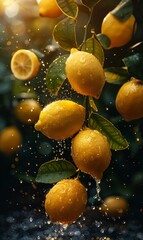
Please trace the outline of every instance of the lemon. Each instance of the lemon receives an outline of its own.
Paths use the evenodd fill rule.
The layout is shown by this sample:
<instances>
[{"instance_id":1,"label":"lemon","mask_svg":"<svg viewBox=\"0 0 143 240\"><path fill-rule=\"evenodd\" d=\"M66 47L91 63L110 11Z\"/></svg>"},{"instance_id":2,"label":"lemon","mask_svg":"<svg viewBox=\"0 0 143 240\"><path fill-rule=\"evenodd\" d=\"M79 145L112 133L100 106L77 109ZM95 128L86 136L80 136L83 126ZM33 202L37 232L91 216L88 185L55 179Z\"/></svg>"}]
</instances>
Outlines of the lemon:
<instances>
[{"instance_id":1,"label":"lemon","mask_svg":"<svg viewBox=\"0 0 143 240\"><path fill-rule=\"evenodd\" d=\"M40 0L39 5L39 15L43 17L54 18L59 17L62 13L62 12L59 7L56 0Z\"/></svg>"},{"instance_id":2,"label":"lemon","mask_svg":"<svg viewBox=\"0 0 143 240\"><path fill-rule=\"evenodd\" d=\"M117 94L115 102L117 111L122 115L125 121L129 121L139 119L143 117L143 81L133 78L131 80L123 84L119 90Z\"/></svg>"},{"instance_id":3,"label":"lemon","mask_svg":"<svg viewBox=\"0 0 143 240\"><path fill-rule=\"evenodd\" d=\"M85 119L85 109L83 106L76 103L70 100L58 100L51 103L44 107L44 108L41 112L39 117L39 121L35 124L35 129L42 132L43 134L49 138L62 140L70 137L76 133L78 131L79 131L83 124Z\"/></svg>"},{"instance_id":4,"label":"lemon","mask_svg":"<svg viewBox=\"0 0 143 240\"><path fill-rule=\"evenodd\" d=\"M120 217L126 214L128 210L129 206L128 202L124 197L120 196L109 196L105 198L103 203L99 208L100 210L108 216L113 217Z\"/></svg>"},{"instance_id":5,"label":"lemon","mask_svg":"<svg viewBox=\"0 0 143 240\"><path fill-rule=\"evenodd\" d=\"M87 128L82 130L72 139L71 150L71 154L74 162L79 169L80 170L88 174L97 179L101 179L103 174L104 170L109 166L111 158L111 153L109 144L106 137L98 131Z\"/></svg>"},{"instance_id":6,"label":"lemon","mask_svg":"<svg viewBox=\"0 0 143 240\"><path fill-rule=\"evenodd\" d=\"M29 125L33 125L34 124L38 121L40 112L41 112L42 108L40 104L36 100L32 99L24 99L26 100L21 100L17 105L15 108L15 115L18 120L22 123Z\"/></svg>"},{"instance_id":7,"label":"lemon","mask_svg":"<svg viewBox=\"0 0 143 240\"><path fill-rule=\"evenodd\" d=\"M71 223L75 221L84 211L86 206L87 200L87 193L85 188L78 179L64 179L55 184L46 195L45 204L45 210L52 222L59 222L65 224Z\"/></svg>"},{"instance_id":8,"label":"lemon","mask_svg":"<svg viewBox=\"0 0 143 240\"><path fill-rule=\"evenodd\" d=\"M40 67L40 63L38 58L35 53L29 50L23 49L19 49L21 50L17 50L13 55L11 59L11 63L10 64L11 70L13 74L17 79L22 80L27 80L31 79L37 75Z\"/></svg>"},{"instance_id":9,"label":"lemon","mask_svg":"<svg viewBox=\"0 0 143 240\"><path fill-rule=\"evenodd\" d=\"M98 99L99 98L105 83L105 77L103 68L99 61L95 56L90 53L82 51L76 51L72 49L71 52L70 56L67 58L66 65L65 69L68 80L71 85L72 88L78 93L88 96L92 96Z\"/></svg>"},{"instance_id":10,"label":"lemon","mask_svg":"<svg viewBox=\"0 0 143 240\"><path fill-rule=\"evenodd\" d=\"M19 148L22 142L22 136L18 128L14 126L10 126L5 128L0 132L0 151L4 153L6 155L10 155L16 152Z\"/></svg>"},{"instance_id":11,"label":"lemon","mask_svg":"<svg viewBox=\"0 0 143 240\"><path fill-rule=\"evenodd\" d=\"M132 38L134 33L135 27L135 17L132 15L127 19L123 21L122 21L118 19L110 12L104 17L101 27L101 33L105 35L109 38L110 42L110 44L108 48L120 47L123 46L129 42Z\"/></svg>"}]
</instances>

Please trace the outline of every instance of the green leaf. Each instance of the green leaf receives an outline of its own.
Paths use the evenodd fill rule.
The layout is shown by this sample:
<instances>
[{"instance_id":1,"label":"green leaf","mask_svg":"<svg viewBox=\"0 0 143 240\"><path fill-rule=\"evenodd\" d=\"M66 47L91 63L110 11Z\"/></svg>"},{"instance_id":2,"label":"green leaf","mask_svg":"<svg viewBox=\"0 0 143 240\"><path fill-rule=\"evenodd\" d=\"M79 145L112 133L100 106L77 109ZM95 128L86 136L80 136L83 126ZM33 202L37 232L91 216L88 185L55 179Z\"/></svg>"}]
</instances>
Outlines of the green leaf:
<instances>
[{"instance_id":1,"label":"green leaf","mask_svg":"<svg viewBox=\"0 0 143 240\"><path fill-rule=\"evenodd\" d=\"M74 0L56 0L60 8L64 14L71 18L75 18L74 19L77 17L78 11L78 6L76 1Z\"/></svg>"},{"instance_id":2,"label":"green leaf","mask_svg":"<svg viewBox=\"0 0 143 240\"><path fill-rule=\"evenodd\" d=\"M70 51L71 48L77 48L76 35L75 25L75 21L74 20L69 18L65 18L56 25L53 30L53 36L57 44L62 48L68 51Z\"/></svg>"},{"instance_id":3,"label":"green leaf","mask_svg":"<svg viewBox=\"0 0 143 240\"><path fill-rule=\"evenodd\" d=\"M103 49L101 45L95 37L94 34L91 38L87 39L85 43L82 47L82 50L93 54L100 62L102 66L104 63L104 54Z\"/></svg>"},{"instance_id":4,"label":"green leaf","mask_svg":"<svg viewBox=\"0 0 143 240\"><path fill-rule=\"evenodd\" d=\"M106 49L110 46L110 41L111 43L110 39L104 34L101 33L97 34L97 37L103 48Z\"/></svg>"},{"instance_id":5,"label":"green leaf","mask_svg":"<svg viewBox=\"0 0 143 240\"><path fill-rule=\"evenodd\" d=\"M36 182L43 183L55 183L63 179L68 178L70 177L76 173L76 168L72 163L68 161L63 159L58 159L60 160L52 160L41 165L38 171L36 178Z\"/></svg>"},{"instance_id":6,"label":"green leaf","mask_svg":"<svg viewBox=\"0 0 143 240\"><path fill-rule=\"evenodd\" d=\"M108 68L105 68L104 70L105 76L105 80L109 83L118 84L122 84L130 79L130 76L127 70L121 67L112 67Z\"/></svg>"},{"instance_id":7,"label":"green leaf","mask_svg":"<svg viewBox=\"0 0 143 240\"><path fill-rule=\"evenodd\" d=\"M133 15L133 5L132 0L122 0L111 12L115 17L121 21L124 21L128 19L131 15L132 13Z\"/></svg>"},{"instance_id":8,"label":"green leaf","mask_svg":"<svg viewBox=\"0 0 143 240\"><path fill-rule=\"evenodd\" d=\"M59 57L52 62L49 67L48 70L46 77L46 81L48 89L48 91L54 95L57 95L60 88L64 82L66 78L65 69L65 63L69 55L67 54L68 55L64 55Z\"/></svg>"},{"instance_id":9,"label":"green leaf","mask_svg":"<svg viewBox=\"0 0 143 240\"><path fill-rule=\"evenodd\" d=\"M139 53L137 53L132 55L131 55L127 57L123 58L123 63L124 61L125 66L127 66L129 74L133 77L138 78L141 80L143 80L143 55Z\"/></svg>"},{"instance_id":10,"label":"green leaf","mask_svg":"<svg viewBox=\"0 0 143 240\"><path fill-rule=\"evenodd\" d=\"M89 118L89 127L93 129L95 129L99 131L104 135L106 136L110 144L111 149L116 150L122 150L127 148L129 144L128 144L127 140L123 137L120 131L108 120L102 116L94 112L93 114L92 112Z\"/></svg>"},{"instance_id":11,"label":"green leaf","mask_svg":"<svg viewBox=\"0 0 143 240\"><path fill-rule=\"evenodd\" d=\"M81 0L81 1L83 4L84 5L89 8L93 8L97 3L101 1L102 0Z\"/></svg>"}]
</instances>

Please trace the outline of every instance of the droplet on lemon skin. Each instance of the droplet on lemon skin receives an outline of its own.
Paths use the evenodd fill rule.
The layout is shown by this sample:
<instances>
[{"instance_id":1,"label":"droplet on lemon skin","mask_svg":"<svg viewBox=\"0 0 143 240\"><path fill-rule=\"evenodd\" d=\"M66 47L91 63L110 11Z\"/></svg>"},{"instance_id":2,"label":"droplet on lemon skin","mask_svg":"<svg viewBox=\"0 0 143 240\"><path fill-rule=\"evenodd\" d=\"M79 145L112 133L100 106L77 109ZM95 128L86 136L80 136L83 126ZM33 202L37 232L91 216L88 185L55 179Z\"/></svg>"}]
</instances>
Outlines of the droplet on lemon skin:
<instances>
[{"instance_id":1,"label":"droplet on lemon skin","mask_svg":"<svg viewBox=\"0 0 143 240\"><path fill-rule=\"evenodd\" d=\"M74 222L85 210L86 205L87 201L87 194L86 189L81 183L78 179L64 179L55 184L46 195L45 204L45 210L49 217L52 222L59 222L64 224L68 224Z\"/></svg>"},{"instance_id":2,"label":"droplet on lemon skin","mask_svg":"<svg viewBox=\"0 0 143 240\"><path fill-rule=\"evenodd\" d=\"M131 80L123 84L119 90L116 97L115 103L117 111L123 116L124 120L127 121L137 120L138 119L143 118L143 81L133 78Z\"/></svg>"},{"instance_id":3,"label":"droplet on lemon skin","mask_svg":"<svg viewBox=\"0 0 143 240\"><path fill-rule=\"evenodd\" d=\"M67 58L66 65L65 69L68 80L71 85L71 86L76 92L86 96L92 96L97 99L100 97L103 88L105 83L105 77L103 68L98 59L93 55L87 52L74 50L71 50L71 55Z\"/></svg>"},{"instance_id":4,"label":"droplet on lemon skin","mask_svg":"<svg viewBox=\"0 0 143 240\"><path fill-rule=\"evenodd\" d=\"M109 144L106 137L98 131L87 128L82 130L72 139L71 148L71 154L74 162L79 169L80 170L86 173L91 175L92 177L97 179L101 179L103 175L103 172L106 170L110 163L111 159L111 152Z\"/></svg>"},{"instance_id":5,"label":"droplet on lemon skin","mask_svg":"<svg viewBox=\"0 0 143 240\"><path fill-rule=\"evenodd\" d=\"M69 100L59 100L51 103L44 107L40 114L38 122L35 124L35 128L37 131L41 131L44 135L50 138L57 140L62 140L68 138L72 136L81 129L83 124L85 120L85 108L81 105Z\"/></svg>"}]
</instances>

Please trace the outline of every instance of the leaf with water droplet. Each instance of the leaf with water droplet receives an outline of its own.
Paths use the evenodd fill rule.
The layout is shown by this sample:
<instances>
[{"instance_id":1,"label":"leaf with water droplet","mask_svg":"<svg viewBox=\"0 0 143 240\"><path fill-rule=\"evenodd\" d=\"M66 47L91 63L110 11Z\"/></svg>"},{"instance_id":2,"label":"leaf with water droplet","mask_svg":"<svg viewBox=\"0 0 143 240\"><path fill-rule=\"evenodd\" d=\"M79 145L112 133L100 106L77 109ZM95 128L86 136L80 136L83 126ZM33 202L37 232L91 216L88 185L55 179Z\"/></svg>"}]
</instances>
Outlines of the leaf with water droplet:
<instances>
[{"instance_id":1,"label":"leaf with water droplet","mask_svg":"<svg viewBox=\"0 0 143 240\"><path fill-rule=\"evenodd\" d=\"M111 68L106 68L104 69L105 77L106 82L116 84L122 84L130 79L130 76L127 70L127 69L120 67L109 67Z\"/></svg>"},{"instance_id":2,"label":"leaf with water droplet","mask_svg":"<svg viewBox=\"0 0 143 240\"><path fill-rule=\"evenodd\" d=\"M60 159L56 160L52 160L41 165L38 171L36 179L36 182L43 183L55 183L63 179L68 178L76 174L76 170L77 170L75 166L70 162L64 159Z\"/></svg>"},{"instance_id":3,"label":"leaf with water droplet","mask_svg":"<svg viewBox=\"0 0 143 240\"><path fill-rule=\"evenodd\" d=\"M70 18L74 18L74 20L77 16L78 12L78 6L76 1L74 0L56 0L59 6L63 13L69 17Z\"/></svg>"},{"instance_id":4,"label":"leaf with water droplet","mask_svg":"<svg viewBox=\"0 0 143 240\"><path fill-rule=\"evenodd\" d=\"M97 113L94 112L93 111L89 117L88 125L90 128L95 129L99 131L104 135L106 136L109 142L111 149L116 150L121 150L126 149L129 145L127 141L123 136L119 130L107 119Z\"/></svg>"},{"instance_id":5,"label":"leaf with water droplet","mask_svg":"<svg viewBox=\"0 0 143 240\"><path fill-rule=\"evenodd\" d=\"M88 52L92 54L100 61L101 65L105 64L104 63L104 52L102 47L98 40L96 38L94 33L92 37L87 39L85 43L84 45L83 43L82 50Z\"/></svg>"},{"instance_id":6,"label":"leaf with water droplet","mask_svg":"<svg viewBox=\"0 0 143 240\"><path fill-rule=\"evenodd\" d=\"M77 48L76 35L75 25L75 21L74 20L69 18L66 18L62 20L54 27L53 32L53 37L58 45L62 48L70 52L71 48Z\"/></svg>"},{"instance_id":7,"label":"leaf with water droplet","mask_svg":"<svg viewBox=\"0 0 143 240\"><path fill-rule=\"evenodd\" d=\"M59 90L64 82L66 78L65 67L65 63L69 55L67 54L65 55L63 55L54 60L50 65L48 69L48 71L46 77L46 82L48 87L48 91L54 95L57 95Z\"/></svg>"}]
</instances>

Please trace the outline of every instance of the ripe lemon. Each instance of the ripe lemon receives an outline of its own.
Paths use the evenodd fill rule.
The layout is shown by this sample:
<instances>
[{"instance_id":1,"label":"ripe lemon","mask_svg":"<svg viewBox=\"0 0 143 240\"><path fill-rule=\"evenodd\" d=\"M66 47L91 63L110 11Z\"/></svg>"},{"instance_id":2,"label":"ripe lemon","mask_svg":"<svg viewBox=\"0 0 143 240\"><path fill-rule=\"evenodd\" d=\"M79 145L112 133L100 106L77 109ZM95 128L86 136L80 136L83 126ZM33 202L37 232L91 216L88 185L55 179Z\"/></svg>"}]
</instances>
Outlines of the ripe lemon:
<instances>
[{"instance_id":1,"label":"ripe lemon","mask_svg":"<svg viewBox=\"0 0 143 240\"><path fill-rule=\"evenodd\" d=\"M65 224L71 223L75 221L84 211L86 206L87 200L87 193L85 188L78 179L64 179L55 184L46 195L45 204L45 210L52 222L59 222Z\"/></svg>"},{"instance_id":2,"label":"ripe lemon","mask_svg":"<svg viewBox=\"0 0 143 240\"><path fill-rule=\"evenodd\" d=\"M22 141L22 136L20 132L17 127L13 126L9 126L11 127L7 127L3 129L0 133L0 151L4 153L6 155L10 155L16 152L20 146Z\"/></svg>"},{"instance_id":3,"label":"ripe lemon","mask_svg":"<svg viewBox=\"0 0 143 240\"><path fill-rule=\"evenodd\" d=\"M134 33L135 27L135 18L132 14L127 20L123 21L117 19L110 11L105 17L103 20L101 27L101 33L107 36L110 40L110 44L108 48L120 47L123 46L129 42L132 38Z\"/></svg>"},{"instance_id":4,"label":"ripe lemon","mask_svg":"<svg viewBox=\"0 0 143 240\"><path fill-rule=\"evenodd\" d=\"M56 0L40 0L39 5L39 15L43 17L54 18L59 17L62 13L62 12L59 7Z\"/></svg>"},{"instance_id":5,"label":"ripe lemon","mask_svg":"<svg viewBox=\"0 0 143 240\"><path fill-rule=\"evenodd\" d=\"M35 129L42 132L43 134L49 138L62 140L72 136L73 135L78 131L79 131L83 124L85 119L85 108L81 105L69 100L59 100L51 103L44 107L44 108L41 112L39 117L39 121L35 124Z\"/></svg>"},{"instance_id":6,"label":"ripe lemon","mask_svg":"<svg viewBox=\"0 0 143 240\"><path fill-rule=\"evenodd\" d=\"M17 79L22 80L28 80L36 76L38 72L40 67L40 63L38 57L32 51L24 49L19 49L21 50L16 51L13 55L11 59L11 70L13 74Z\"/></svg>"},{"instance_id":7,"label":"ripe lemon","mask_svg":"<svg viewBox=\"0 0 143 240\"><path fill-rule=\"evenodd\" d=\"M101 179L103 174L104 170L109 166L111 158L111 153L109 144L106 137L98 131L97 130L87 129L89 128L81 130L72 140L71 148L71 152L72 156L74 162L79 169L80 170L92 176L97 179Z\"/></svg>"},{"instance_id":8,"label":"ripe lemon","mask_svg":"<svg viewBox=\"0 0 143 240\"><path fill-rule=\"evenodd\" d=\"M24 99L26 100L21 100L17 105L15 108L15 115L18 120L22 123L27 124L29 125L34 124L38 121L40 112L41 112L42 108L41 106L36 100L32 99Z\"/></svg>"},{"instance_id":9,"label":"ripe lemon","mask_svg":"<svg viewBox=\"0 0 143 240\"><path fill-rule=\"evenodd\" d=\"M65 68L67 77L72 88L78 93L83 94L81 95L91 96L95 97L97 99L99 98L105 83L105 77L104 73L103 68L98 59L93 55L89 53L82 51L76 51L72 48L70 56L67 59Z\"/></svg>"},{"instance_id":10,"label":"ripe lemon","mask_svg":"<svg viewBox=\"0 0 143 240\"><path fill-rule=\"evenodd\" d=\"M122 115L125 120L125 121L129 121L142 118L143 116L143 81L133 78L131 80L123 84L119 90L117 94L115 102L117 111Z\"/></svg>"},{"instance_id":11,"label":"ripe lemon","mask_svg":"<svg viewBox=\"0 0 143 240\"><path fill-rule=\"evenodd\" d=\"M110 196L104 199L104 203L99 207L100 210L108 216L113 217L120 217L124 215L126 213L127 213L129 206L128 202L124 197L118 196Z\"/></svg>"}]
</instances>

